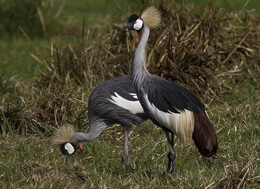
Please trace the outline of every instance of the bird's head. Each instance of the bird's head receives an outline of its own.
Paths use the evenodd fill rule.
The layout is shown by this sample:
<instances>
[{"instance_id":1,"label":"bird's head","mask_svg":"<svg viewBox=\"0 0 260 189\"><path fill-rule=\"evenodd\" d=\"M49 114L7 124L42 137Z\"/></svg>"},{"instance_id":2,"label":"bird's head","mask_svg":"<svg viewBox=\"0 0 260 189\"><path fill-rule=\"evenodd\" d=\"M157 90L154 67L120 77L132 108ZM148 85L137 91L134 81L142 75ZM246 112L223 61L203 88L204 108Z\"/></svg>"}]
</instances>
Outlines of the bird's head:
<instances>
[{"instance_id":1,"label":"bird's head","mask_svg":"<svg viewBox=\"0 0 260 189\"><path fill-rule=\"evenodd\" d=\"M57 129L54 134L52 138L52 143L55 145L60 147L60 150L62 154L66 156L66 160L67 162L70 158L72 154L73 154L78 150L82 150L82 146L81 142L77 141L72 141L72 137L74 136L75 132L74 133L74 128L72 125L68 124L66 124Z\"/></svg>"},{"instance_id":2,"label":"bird's head","mask_svg":"<svg viewBox=\"0 0 260 189\"><path fill-rule=\"evenodd\" d=\"M153 6L149 6L151 7L146 8L143 12L141 16L139 16L135 14L131 15L128 19L128 24L122 27L124 29L137 30L135 31L140 32L144 25L145 24L150 28L156 28L160 25L161 19L160 11L156 8Z\"/></svg>"},{"instance_id":3,"label":"bird's head","mask_svg":"<svg viewBox=\"0 0 260 189\"><path fill-rule=\"evenodd\" d=\"M135 30L139 32L142 28L144 23L143 22L142 18L135 14L131 15L128 19L128 24L122 27L124 29L126 29Z\"/></svg>"},{"instance_id":4,"label":"bird's head","mask_svg":"<svg viewBox=\"0 0 260 189\"><path fill-rule=\"evenodd\" d=\"M60 150L63 155L65 155L66 159L65 158L66 162L70 160L71 155L75 153L78 149L79 151L82 150L82 146L81 142L79 142L76 144L70 142L66 142L68 143L65 143L60 146Z\"/></svg>"}]
</instances>

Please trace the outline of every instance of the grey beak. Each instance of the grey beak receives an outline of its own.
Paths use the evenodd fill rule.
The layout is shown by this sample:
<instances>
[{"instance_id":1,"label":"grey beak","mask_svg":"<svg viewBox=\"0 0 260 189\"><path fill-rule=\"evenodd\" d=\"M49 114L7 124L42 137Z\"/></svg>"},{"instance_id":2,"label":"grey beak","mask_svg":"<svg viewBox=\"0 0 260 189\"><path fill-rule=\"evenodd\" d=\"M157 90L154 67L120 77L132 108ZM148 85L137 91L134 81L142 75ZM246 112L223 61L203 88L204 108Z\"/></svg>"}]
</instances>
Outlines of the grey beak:
<instances>
[{"instance_id":1,"label":"grey beak","mask_svg":"<svg viewBox=\"0 0 260 189\"><path fill-rule=\"evenodd\" d=\"M67 153L65 157L65 163L69 162L69 161L71 157L71 155Z\"/></svg>"},{"instance_id":2,"label":"grey beak","mask_svg":"<svg viewBox=\"0 0 260 189\"><path fill-rule=\"evenodd\" d=\"M122 29L133 29L133 24L135 23L129 23L126 25L122 26Z\"/></svg>"}]
</instances>

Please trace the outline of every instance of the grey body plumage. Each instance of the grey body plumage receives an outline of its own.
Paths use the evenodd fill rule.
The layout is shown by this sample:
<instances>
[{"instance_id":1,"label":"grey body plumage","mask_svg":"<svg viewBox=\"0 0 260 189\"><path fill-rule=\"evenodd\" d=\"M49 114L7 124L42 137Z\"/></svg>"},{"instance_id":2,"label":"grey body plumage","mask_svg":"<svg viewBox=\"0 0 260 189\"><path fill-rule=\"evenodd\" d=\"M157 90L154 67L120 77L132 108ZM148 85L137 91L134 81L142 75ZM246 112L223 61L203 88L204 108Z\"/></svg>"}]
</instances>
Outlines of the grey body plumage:
<instances>
[{"instance_id":1,"label":"grey body plumage","mask_svg":"<svg viewBox=\"0 0 260 189\"><path fill-rule=\"evenodd\" d=\"M175 167L174 134L184 142L194 141L200 152L203 156L210 157L216 153L217 149L217 136L212 124L208 118L205 111L205 107L198 97L197 97L185 88L159 77L153 75L148 72L145 66L145 48L150 32L149 26L159 26L158 22L160 21L160 15L157 9L149 7L140 17L135 20L129 19L132 22L123 28L135 29L141 36L140 40L136 48L131 62L134 87L140 102L145 112L153 122L164 130L166 135L170 151L168 155L169 162L168 163L167 172L170 172L170 168L174 173ZM140 27L140 20L144 22ZM152 16L155 16L155 24ZM134 18L132 15L128 18ZM138 30L136 29L138 24ZM170 137L170 132L172 136Z\"/></svg>"},{"instance_id":2,"label":"grey body plumage","mask_svg":"<svg viewBox=\"0 0 260 189\"><path fill-rule=\"evenodd\" d=\"M69 142L75 146L82 142L86 142L91 141L98 137L103 130L108 126L112 124L121 124L123 127L125 137L124 142L124 154L122 158L122 167L124 168L130 166L130 162L132 149L131 144L129 140L129 131L132 127L136 125L140 125L147 117L144 113L143 109L138 100L133 87L133 83L131 75L120 76L120 77L109 80L99 85L94 89L90 95L88 103L88 113L89 127L87 133L78 132L73 134Z\"/></svg>"},{"instance_id":3,"label":"grey body plumage","mask_svg":"<svg viewBox=\"0 0 260 189\"><path fill-rule=\"evenodd\" d=\"M130 128L135 125L138 125L143 122L146 118L145 114L144 114L143 110L135 114L130 111L134 111L130 109L125 109L119 106L112 102L113 100L111 97L117 94L130 102L139 103L138 99L133 96L136 96L135 91L133 87L132 80L132 75L124 75L126 76L121 76L107 81L96 87L92 92L89 98L88 109L89 109L88 116L90 124L89 131L96 127L94 123L95 123L99 120L106 123L108 125L118 123Z\"/></svg>"}]
</instances>

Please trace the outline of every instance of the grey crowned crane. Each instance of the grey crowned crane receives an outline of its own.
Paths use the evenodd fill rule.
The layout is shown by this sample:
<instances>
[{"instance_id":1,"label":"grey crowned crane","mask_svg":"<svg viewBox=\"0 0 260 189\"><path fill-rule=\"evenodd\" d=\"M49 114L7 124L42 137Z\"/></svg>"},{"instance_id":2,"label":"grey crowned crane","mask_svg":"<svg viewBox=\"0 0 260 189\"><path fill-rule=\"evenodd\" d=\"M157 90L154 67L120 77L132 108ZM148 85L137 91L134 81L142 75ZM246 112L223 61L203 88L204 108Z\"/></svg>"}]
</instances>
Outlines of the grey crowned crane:
<instances>
[{"instance_id":1,"label":"grey crowned crane","mask_svg":"<svg viewBox=\"0 0 260 189\"><path fill-rule=\"evenodd\" d=\"M109 125L117 123L123 125L124 135L124 154L122 158L122 168L129 167L130 163L132 149L131 144L129 140L129 131L133 126L141 124L147 118L139 101L133 87L132 75L125 75L107 81L97 86L92 92L89 98L88 105L88 113L89 127L87 132L85 133L78 132L74 134L73 126L69 125L66 125L58 129L54 135L53 139L53 143L60 146L61 153L66 156L66 161L69 160L71 155L78 150L82 149L81 142L86 142L91 141L98 137L105 128Z\"/></svg>"},{"instance_id":2,"label":"grey crowned crane","mask_svg":"<svg viewBox=\"0 0 260 189\"><path fill-rule=\"evenodd\" d=\"M135 50L131 63L133 79L133 84L138 98L145 112L156 125L162 128L166 135L169 148L167 173L171 172L174 173L175 167L174 135L175 135L183 142L189 142L193 140L202 156L207 157L212 157L217 151L218 145L217 136L212 124L205 111L205 107L198 97L185 88L164 79L151 74L147 70L145 64L145 48L149 36L150 30L149 28L154 28L158 27L161 21L160 12L153 6L145 10L140 17L134 14L129 17L127 25L123 26L124 29L132 29L137 31L140 38L138 45Z\"/></svg>"}]
</instances>

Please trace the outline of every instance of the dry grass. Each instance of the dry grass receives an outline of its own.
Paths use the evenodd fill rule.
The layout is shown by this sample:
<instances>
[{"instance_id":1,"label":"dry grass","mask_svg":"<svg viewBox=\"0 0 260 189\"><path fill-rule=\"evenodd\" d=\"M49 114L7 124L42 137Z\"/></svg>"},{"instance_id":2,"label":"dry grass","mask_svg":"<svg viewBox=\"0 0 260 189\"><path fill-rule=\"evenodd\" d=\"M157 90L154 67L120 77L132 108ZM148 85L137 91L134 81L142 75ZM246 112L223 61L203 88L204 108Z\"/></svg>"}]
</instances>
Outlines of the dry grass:
<instances>
[{"instance_id":1,"label":"dry grass","mask_svg":"<svg viewBox=\"0 0 260 189\"><path fill-rule=\"evenodd\" d=\"M216 9L214 3L204 10L198 10L197 7L192 7L177 3L172 5L167 1L163 1L157 5L162 15L162 20L159 28L152 30L148 43L147 62L147 67L150 72L188 87L191 91L205 98L215 96L215 97L220 93L224 93L228 88L222 80L227 76L244 74L243 70L249 67L254 69L258 77L260 70L258 62L260 47L260 23L258 18L253 10L248 10L245 14L232 12L222 9ZM116 27L109 27L100 32L93 29L88 30L82 29L83 38L79 41L66 45L56 44L56 51L51 51L52 58L43 60L52 74L61 77L63 81L74 79L88 86L93 86L105 80L119 76L123 74L129 74L130 68L129 62L136 46L136 34L131 32L127 33Z\"/></svg>"},{"instance_id":2,"label":"dry grass","mask_svg":"<svg viewBox=\"0 0 260 189\"><path fill-rule=\"evenodd\" d=\"M147 49L147 67L150 72L180 84L188 88L208 103L215 98L223 97L232 90L236 83L249 82L259 90L260 67L259 62L260 40L259 34L260 30L259 19L252 10L248 10L245 14L230 12L221 9L217 11L213 2L208 9L203 10L177 3L170 6L168 1L163 1L157 5L162 15L161 26L156 30L152 30ZM50 57L45 58L36 47L32 56L47 68L48 72L43 73L33 87L19 85L23 89L19 96L23 99L16 105L10 105L21 109L28 116L36 120L34 124L39 125L43 128L53 125L57 126L67 122L71 122L76 119L80 124L86 121L87 101L88 95L95 86L105 80L125 74L130 74L130 66L129 61L137 44L135 33L122 31L116 27L108 27L102 31L82 28L81 39L66 43L58 39L50 45Z\"/></svg>"},{"instance_id":3,"label":"dry grass","mask_svg":"<svg viewBox=\"0 0 260 189\"><path fill-rule=\"evenodd\" d=\"M162 12L163 25L159 31L154 31L150 39L148 58L148 67L151 72L173 81L176 81L188 87L196 94L202 95L206 97L225 92L223 89L228 86L221 82L222 76L242 74L241 70L247 67L255 66L258 75L260 70L256 55L260 52L260 37L256 38L259 34L260 25L259 24L259 19L255 17L253 12L249 11L244 15L237 13L230 13L225 10L216 10L214 3L207 10L201 10L204 14L197 15L197 11L196 7L188 7L175 4L171 7L161 3L160 8ZM255 39L254 43L251 39Z\"/></svg>"},{"instance_id":4,"label":"dry grass","mask_svg":"<svg viewBox=\"0 0 260 189\"><path fill-rule=\"evenodd\" d=\"M250 99L245 100L241 98L243 102L238 106L236 101L229 103L215 100L211 106L209 115L214 123L219 139L219 149L217 158L213 159L206 159L201 157L194 145L183 145L177 139L175 146L177 154L176 163L176 173L175 177L165 174L168 150L165 137L162 131L147 121L141 128L135 128L131 136L131 140L133 147L132 162L132 169L127 171L121 170L121 157L123 153L123 132L121 126L116 126L106 129L96 141L90 143L84 144L82 152L79 152L72 157L72 161L68 164L64 163L64 158L60 153L58 148L53 148L49 139L33 135L22 136L9 134L5 135L1 135L0 146L2 150L0 165L1 178L0 185L2 188L19 187L23 186L32 188L36 187L51 188L63 187L68 188L72 187L81 188L87 187L96 188L101 188L105 187L110 188L120 187L141 188L151 187L156 188L160 187L197 188L256 188L260 185L259 133L260 135L259 118L255 117L260 106L259 100L260 98L259 94L256 94ZM244 111L244 107L249 107L245 110Z\"/></svg>"}]
</instances>

